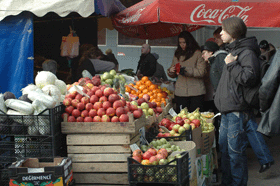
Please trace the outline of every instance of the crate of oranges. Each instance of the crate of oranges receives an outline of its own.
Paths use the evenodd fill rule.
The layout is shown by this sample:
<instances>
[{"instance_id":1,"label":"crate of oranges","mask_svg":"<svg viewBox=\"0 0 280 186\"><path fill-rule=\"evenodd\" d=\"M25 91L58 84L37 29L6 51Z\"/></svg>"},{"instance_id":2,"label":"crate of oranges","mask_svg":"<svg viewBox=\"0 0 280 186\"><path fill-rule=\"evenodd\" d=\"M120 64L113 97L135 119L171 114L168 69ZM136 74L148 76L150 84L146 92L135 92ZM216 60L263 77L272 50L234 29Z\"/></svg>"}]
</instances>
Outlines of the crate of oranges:
<instances>
[{"instance_id":1,"label":"crate of oranges","mask_svg":"<svg viewBox=\"0 0 280 186\"><path fill-rule=\"evenodd\" d=\"M169 101L168 93L167 92L162 90L161 87L152 83L147 76L143 76L141 80L138 81L134 84L130 83L129 85L131 86L126 86L126 92L127 92L138 97L139 98L145 98L147 101L156 103L158 107L162 107L161 106L163 103L165 107Z\"/></svg>"}]
</instances>

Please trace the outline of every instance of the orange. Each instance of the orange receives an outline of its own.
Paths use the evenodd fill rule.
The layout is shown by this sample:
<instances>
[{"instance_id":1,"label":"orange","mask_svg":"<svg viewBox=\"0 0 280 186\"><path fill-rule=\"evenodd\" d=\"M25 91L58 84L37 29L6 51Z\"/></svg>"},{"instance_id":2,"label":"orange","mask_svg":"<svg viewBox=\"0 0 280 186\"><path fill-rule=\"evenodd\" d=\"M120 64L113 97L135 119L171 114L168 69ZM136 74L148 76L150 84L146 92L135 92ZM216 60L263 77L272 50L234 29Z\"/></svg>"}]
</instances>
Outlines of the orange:
<instances>
[{"instance_id":1,"label":"orange","mask_svg":"<svg viewBox=\"0 0 280 186\"><path fill-rule=\"evenodd\" d=\"M135 85L132 83L128 84L133 87Z\"/></svg>"},{"instance_id":2,"label":"orange","mask_svg":"<svg viewBox=\"0 0 280 186\"><path fill-rule=\"evenodd\" d=\"M161 106L161 102L156 102L157 106L160 107Z\"/></svg>"},{"instance_id":3,"label":"orange","mask_svg":"<svg viewBox=\"0 0 280 186\"><path fill-rule=\"evenodd\" d=\"M130 88L126 86L125 89L125 91L130 93L131 89Z\"/></svg>"},{"instance_id":4,"label":"orange","mask_svg":"<svg viewBox=\"0 0 280 186\"><path fill-rule=\"evenodd\" d=\"M157 97L159 98L163 98L163 94L161 93L157 93Z\"/></svg>"},{"instance_id":5,"label":"orange","mask_svg":"<svg viewBox=\"0 0 280 186\"><path fill-rule=\"evenodd\" d=\"M149 80L149 78L147 76L143 76L141 80L143 82L145 82Z\"/></svg>"},{"instance_id":6,"label":"orange","mask_svg":"<svg viewBox=\"0 0 280 186\"><path fill-rule=\"evenodd\" d=\"M151 91L153 92L151 93L156 94L157 92L157 90L155 89Z\"/></svg>"},{"instance_id":7,"label":"orange","mask_svg":"<svg viewBox=\"0 0 280 186\"><path fill-rule=\"evenodd\" d=\"M143 91L142 89L143 94L148 94L148 89L144 89Z\"/></svg>"},{"instance_id":8,"label":"orange","mask_svg":"<svg viewBox=\"0 0 280 186\"><path fill-rule=\"evenodd\" d=\"M140 93L139 96L139 98L142 98L144 94L142 93Z\"/></svg>"},{"instance_id":9,"label":"orange","mask_svg":"<svg viewBox=\"0 0 280 186\"><path fill-rule=\"evenodd\" d=\"M136 92L135 90L131 90L131 94L134 94L135 96Z\"/></svg>"},{"instance_id":10,"label":"orange","mask_svg":"<svg viewBox=\"0 0 280 186\"><path fill-rule=\"evenodd\" d=\"M137 81L136 84L138 86L142 85L142 82L141 81Z\"/></svg>"},{"instance_id":11,"label":"orange","mask_svg":"<svg viewBox=\"0 0 280 186\"><path fill-rule=\"evenodd\" d=\"M151 91L157 88L156 85L153 84L149 86L149 90L151 90Z\"/></svg>"},{"instance_id":12,"label":"orange","mask_svg":"<svg viewBox=\"0 0 280 186\"><path fill-rule=\"evenodd\" d=\"M139 90L141 90L141 91L145 89L147 87L145 85L141 85L140 87L139 85Z\"/></svg>"},{"instance_id":13,"label":"orange","mask_svg":"<svg viewBox=\"0 0 280 186\"><path fill-rule=\"evenodd\" d=\"M152 86L152 82L149 80L145 82L145 85L149 87L151 84Z\"/></svg>"}]
</instances>

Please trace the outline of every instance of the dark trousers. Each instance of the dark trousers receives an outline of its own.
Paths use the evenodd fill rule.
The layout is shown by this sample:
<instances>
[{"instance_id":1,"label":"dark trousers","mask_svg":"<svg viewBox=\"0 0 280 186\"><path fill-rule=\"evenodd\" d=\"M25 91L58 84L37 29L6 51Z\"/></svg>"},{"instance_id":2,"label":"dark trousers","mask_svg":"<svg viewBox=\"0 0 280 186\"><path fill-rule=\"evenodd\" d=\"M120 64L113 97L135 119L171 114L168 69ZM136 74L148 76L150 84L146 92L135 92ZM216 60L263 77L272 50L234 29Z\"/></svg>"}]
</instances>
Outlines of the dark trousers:
<instances>
[{"instance_id":1,"label":"dark trousers","mask_svg":"<svg viewBox=\"0 0 280 186\"><path fill-rule=\"evenodd\" d=\"M202 110L203 112L203 105L204 99L204 95L200 95L198 96L183 97L175 96L176 110L176 112L179 113L181 109L180 108L181 105L182 109L186 107L188 107L187 108L189 112L193 112L195 110L199 107L201 112Z\"/></svg>"}]
</instances>

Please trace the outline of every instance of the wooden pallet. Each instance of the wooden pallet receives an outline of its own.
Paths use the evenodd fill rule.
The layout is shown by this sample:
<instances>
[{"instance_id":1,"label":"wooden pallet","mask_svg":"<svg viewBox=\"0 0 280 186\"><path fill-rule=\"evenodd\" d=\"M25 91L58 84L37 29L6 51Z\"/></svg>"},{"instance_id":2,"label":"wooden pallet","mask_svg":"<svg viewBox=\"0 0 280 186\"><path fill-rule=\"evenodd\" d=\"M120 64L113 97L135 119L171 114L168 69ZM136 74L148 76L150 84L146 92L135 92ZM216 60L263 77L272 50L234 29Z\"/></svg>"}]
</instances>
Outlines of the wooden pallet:
<instances>
[{"instance_id":1,"label":"wooden pallet","mask_svg":"<svg viewBox=\"0 0 280 186\"><path fill-rule=\"evenodd\" d=\"M102 122L91 122L87 123L71 122L62 122L62 129L63 133L67 134L67 143L68 157L72 157L73 175L77 185L96 185L100 184L119 185L128 185L127 162L127 157L131 156L130 145L135 143L140 146L140 133L138 132L140 128L145 126L147 121L144 115L140 118L132 122L110 122L106 123Z\"/></svg>"}]
</instances>

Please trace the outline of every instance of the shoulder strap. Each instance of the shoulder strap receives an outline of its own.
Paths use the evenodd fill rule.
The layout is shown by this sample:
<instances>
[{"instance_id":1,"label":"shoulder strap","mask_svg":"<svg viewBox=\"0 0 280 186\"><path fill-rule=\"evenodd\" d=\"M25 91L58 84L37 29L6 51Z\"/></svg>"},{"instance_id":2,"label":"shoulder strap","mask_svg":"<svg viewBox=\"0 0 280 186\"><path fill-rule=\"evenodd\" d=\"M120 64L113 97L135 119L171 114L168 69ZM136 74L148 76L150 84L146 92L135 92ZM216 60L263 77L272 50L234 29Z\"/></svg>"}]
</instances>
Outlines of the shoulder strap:
<instances>
[{"instance_id":1,"label":"shoulder strap","mask_svg":"<svg viewBox=\"0 0 280 186\"><path fill-rule=\"evenodd\" d=\"M218 55L224 53L224 54L228 54L229 53L225 50L221 50L217 51L212 55L216 57Z\"/></svg>"}]
</instances>

